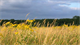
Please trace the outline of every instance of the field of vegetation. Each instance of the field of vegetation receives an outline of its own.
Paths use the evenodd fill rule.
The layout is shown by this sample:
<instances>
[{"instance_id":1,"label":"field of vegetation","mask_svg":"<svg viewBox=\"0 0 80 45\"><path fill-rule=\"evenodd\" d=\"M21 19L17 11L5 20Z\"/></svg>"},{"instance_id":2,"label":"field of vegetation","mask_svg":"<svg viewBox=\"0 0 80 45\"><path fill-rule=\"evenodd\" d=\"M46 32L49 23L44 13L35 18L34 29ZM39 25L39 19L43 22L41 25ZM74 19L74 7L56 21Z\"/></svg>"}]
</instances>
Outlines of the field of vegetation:
<instances>
[{"instance_id":1,"label":"field of vegetation","mask_svg":"<svg viewBox=\"0 0 80 45\"><path fill-rule=\"evenodd\" d=\"M5 23L1 26L0 27L0 45L80 45L80 25L76 26L77 25L71 25L69 26L65 24L61 26L53 26L55 25L49 26L48 22L47 24L47 27L43 26L45 25L45 21L44 24L44 25L40 27L38 26L41 24L37 23L34 23L34 27L32 26L32 22L36 20L31 20L27 19L26 22L28 24L23 23L19 24L13 24L9 22Z\"/></svg>"}]
</instances>

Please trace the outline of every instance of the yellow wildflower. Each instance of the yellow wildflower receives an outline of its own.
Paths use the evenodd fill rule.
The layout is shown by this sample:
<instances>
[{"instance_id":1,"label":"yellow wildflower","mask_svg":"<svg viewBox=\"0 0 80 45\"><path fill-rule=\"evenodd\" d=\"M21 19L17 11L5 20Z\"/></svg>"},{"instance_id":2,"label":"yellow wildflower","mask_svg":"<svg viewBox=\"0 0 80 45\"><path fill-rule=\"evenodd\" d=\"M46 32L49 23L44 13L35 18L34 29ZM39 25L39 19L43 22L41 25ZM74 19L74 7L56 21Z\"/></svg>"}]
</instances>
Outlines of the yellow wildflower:
<instances>
[{"instance_id":1,"label":"yellow wildflower","mask_svg":"<svg viewBox=\"0 0 80 45\"><path fill-rule=\"evenodd\" d=\"M69 26L65 24L62 26L67 27Z\"/></svg>"},{"instance_id":2,"label":"yellow wildflower","mask_svg":"<svg viewBox=\"0 0 80 45\"><path fill-rule=\"evenodd\" d=\"M18 32L15 32L15 34L18 34Z\"/></svg>"},{"instance_id":3,"label":"yellow wildflower","mask_svg":"<svg viewBox=\"0 0 80 45\"><path fill-rule=\"evenodd\" d=\"M17 26L17 24L12 24L12 26Z\"/></svg>"},{"instance_id":4,"label":"yellow wildflower","mask_svg":"<svg viewBox=\"0 0 80 45\"><path fill-rule=\"evenodd\" d=\"M31 20L27 19L26 21L31 22L35 21L33 20Z\"/></svg>"},{"instance_id":5,"label":"yellow wildflower","mask_svg":"<svg viewBox=\"0 0 80 45\"><path fill-rule=\"evenodd\" d=\"M29 21L29 19L26 20Z\"/></svg>"},{"instance_id":6,"label":"yellow wildflower","mask_svg":"<svg viewBox=\"0 0 80 45\"><path fill-rule=\"evenodd\" d=\"M36 24L35 22L34 25Z\"/></svg>"},{"instance_id":7,"label":"yellow wildflower","mask_svg":"<svg viewBox=\"0 0 80 45\"><path fill-rule=\"evenodd\" d=\"M25 28L29 29L29 25L26 25Z\"/></svg>"},{"instance_id":8,"label":"yellow wildflower","mask_svg":"<svg viewBox=\"0 0 80 45\"><path fill-rule=\"evenodd\" d=\"M29 28L29 30L33 32L33 29Z\"/></svg>"},{"instance_id":9,"label":"yellow wildflower","mask_svg":"<svg viewBox=\"0 0 80 45\"><path fill-rule=\"evenodd\" d=\"M7 22L6 25L11 23L9 22Z\"/></svg>"},{"instance_id":10,"label":"yellow wildflower","mask_svg":"<svg viewBox=\"0 0 80 45\"><path fill-rule=\"evenodd\" d=\"M33 20L31 20L27 19L26 21L31 22L35 21Z\"/></svg>"}]
</instances>

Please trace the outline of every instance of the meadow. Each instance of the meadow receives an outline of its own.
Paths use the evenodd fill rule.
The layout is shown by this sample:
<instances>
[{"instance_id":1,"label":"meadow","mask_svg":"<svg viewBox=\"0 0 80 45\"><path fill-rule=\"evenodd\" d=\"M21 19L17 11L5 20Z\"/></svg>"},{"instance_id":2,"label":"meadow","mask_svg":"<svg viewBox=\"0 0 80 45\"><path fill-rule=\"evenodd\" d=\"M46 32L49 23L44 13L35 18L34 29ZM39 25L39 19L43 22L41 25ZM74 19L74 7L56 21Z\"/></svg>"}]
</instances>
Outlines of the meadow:
<instances>
[{"instance_id":1,"label":"meadow","mask_svg":"<svg viewBox=\"0 0 80 45\"><path fill-rule=\"evenodd\" d=\"M26 22L27 23L29 24L22 23L20 24L13 24L9 22L5 23L1 26L0 27L0 45L80 45L80 25L76 26L77 25L71 25L69 26L65 24L61 26L57 26L51 25L53 26L48 26L49 24L48 25L47 23L47 27L43 26L39 27L40 24L38 23L34 23L35 26L33 28L32 23L32 22L36 20L31 20L27 19Z\"/></svg>"}]
</instances>

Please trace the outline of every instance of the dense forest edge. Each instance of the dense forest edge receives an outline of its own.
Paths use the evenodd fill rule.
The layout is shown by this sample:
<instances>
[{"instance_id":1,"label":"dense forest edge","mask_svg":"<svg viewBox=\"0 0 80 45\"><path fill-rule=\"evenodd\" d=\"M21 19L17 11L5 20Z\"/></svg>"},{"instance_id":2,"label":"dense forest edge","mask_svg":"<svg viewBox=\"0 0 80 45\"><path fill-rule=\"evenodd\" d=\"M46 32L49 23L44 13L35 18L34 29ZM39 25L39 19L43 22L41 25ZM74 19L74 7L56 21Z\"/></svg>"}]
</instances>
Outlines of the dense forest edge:
<instances>
[{"instance_id":1,"label":"dense forest edge","mask_svg":"<svg viewBox=\"0 0 80 45\"><path fill-rule=\"evenodd\" d=\"M48 23L50 27L51 25L60 26L64 24L67 24L67 25L80 25L80 16L75 16L73 18L69 19L69 18L64 18L64 19L35 19L35 21L34 22L32 22L32 25L34 25L34 23L40 23L42 25L45 23L45 25L44 26L47 26ZM6 23L6 22L10 22L14 24L20 24L20 23L24 23L26 20L14 20L14 19L7 20L7 19L3 20L0 19L0 26L2 26L2 24ZM50 25L50 24L52 24Z\"/></svg>"}]
</instances>

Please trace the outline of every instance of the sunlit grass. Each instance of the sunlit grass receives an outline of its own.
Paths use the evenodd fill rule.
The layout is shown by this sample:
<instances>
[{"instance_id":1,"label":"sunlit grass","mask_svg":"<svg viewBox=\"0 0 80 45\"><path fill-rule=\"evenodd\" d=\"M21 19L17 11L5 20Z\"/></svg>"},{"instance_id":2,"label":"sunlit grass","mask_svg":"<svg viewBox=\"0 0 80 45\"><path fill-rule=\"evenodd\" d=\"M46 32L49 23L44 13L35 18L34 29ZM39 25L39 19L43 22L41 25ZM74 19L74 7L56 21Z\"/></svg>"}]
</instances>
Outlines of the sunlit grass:
<instances>
[{"instance_id":1,"label":"sunlit grass","mask_svg":"<svg viewBox=\"0 0 80 45\"><path fill-rule=\"evenodd\" d=\"M32 22L36 20L31 20L27 19L26 22L27 23L29 24L21 23L23 24L13 24L9 22L6 23L1 26L0 27L0 44L3 45L80 45L80 39L79 41L80 37L80 25L78 26L73 25L69 26L64 24L65 25L59 26L43 27L45 26L40 27L38 26L32 27ZM39 25L38 23L37 25Z\"/></svg>"}]
</instances>

